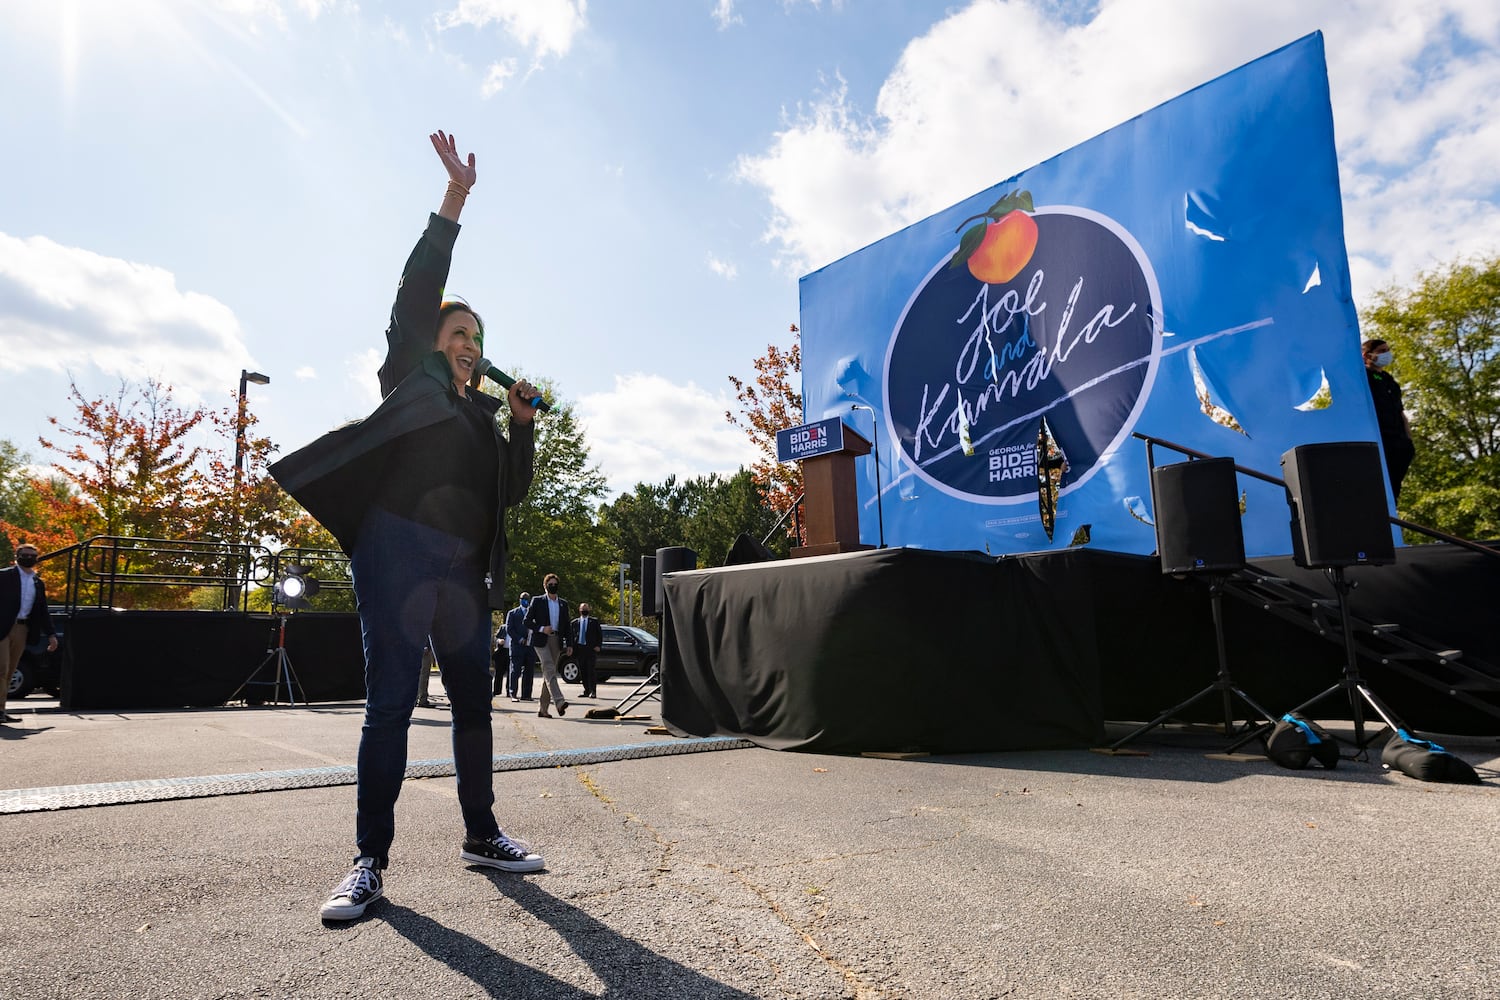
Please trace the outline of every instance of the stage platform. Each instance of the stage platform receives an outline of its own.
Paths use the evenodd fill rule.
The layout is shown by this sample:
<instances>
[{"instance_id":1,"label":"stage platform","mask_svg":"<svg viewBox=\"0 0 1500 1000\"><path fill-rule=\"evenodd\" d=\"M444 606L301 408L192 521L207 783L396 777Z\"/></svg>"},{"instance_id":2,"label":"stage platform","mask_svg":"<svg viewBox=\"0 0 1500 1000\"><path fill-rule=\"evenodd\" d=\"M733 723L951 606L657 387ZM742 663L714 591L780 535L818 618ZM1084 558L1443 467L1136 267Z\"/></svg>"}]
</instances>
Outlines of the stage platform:
<instances>
[{"instance_id":1,"label":"stage platform","mask_svg":"<svg viewBox=\"0 0 1500 1000\"><path fill-rule=\"evenodd\" d=\"M239 691L253 701L289 700L285 686L275 691L276 665L266 660L277 643L278 619L270 615L239 612L88 609L74 610L66 619L62 657L60 706L65 709L84 710L201 707L222 705ZM296 701L327 702L364 699L363 646L358 618L354 613L299 612L287 616L285 646L298 685ZM241 691L248 678L257 682Z\"/></svg>"},{"instance_id":2,"label":"stage platform","mask_svg":"<svg viewBox=\"0 0 1500 1000\"><path fill-rule=\"evenodd\" d=\"M1078 549L996 558L984 554L899 548L669 574L663 581L668 613L663 636L663 722L678 735L746 737L765 747L826 752L963 752L1093 746L1103 741L1105 720L1146 721L1214 681L1218 669L1209 591L1203 578L1163 576L1157 558ZM1351 612L1371 621L1398 623L1461 649L1472 663L1500 664L1494 609L1500 590L1500 561L1447 544L1400 548L1394 566L1349 568ZM1320 637L1240 600L1224 599L1229 666L1235 682L1262 705L1279 715L1339 681L1344 658L1341 636ZM1500 735L1500 720L1379 663L1361 661L1362 678L1409 727L1425 733ZM1253 567L1332 597L1322 571L1299 569L1289 558L1253 561ZM1182 715L1184 721L1223 722L1218 698L1205 698ZM1314 718L1349 719L1350 705L1335 696L1308 710ZM1499 673L1487 697L1500 709Z\"/></svg>"}]
</instances>

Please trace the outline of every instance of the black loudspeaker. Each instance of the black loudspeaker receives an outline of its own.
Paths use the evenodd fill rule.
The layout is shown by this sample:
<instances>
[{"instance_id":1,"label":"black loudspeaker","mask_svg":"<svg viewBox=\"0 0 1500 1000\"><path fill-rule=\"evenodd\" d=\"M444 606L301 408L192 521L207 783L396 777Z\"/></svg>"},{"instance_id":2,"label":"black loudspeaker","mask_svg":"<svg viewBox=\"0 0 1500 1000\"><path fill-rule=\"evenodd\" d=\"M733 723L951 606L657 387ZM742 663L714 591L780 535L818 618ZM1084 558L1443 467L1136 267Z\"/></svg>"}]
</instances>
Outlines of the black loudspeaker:
<instances>
[{"instance_id":1,"label":"black loudspeaker","mask_svg":"<svg viewBox=\"0 0 1500 1000\"><path fill-rule=\"evenodd\" d=\"M657 564L656 557L643 555L641 559L640 592L641 596L642 612L643 616L655 616L660 613L657 598L657 588L659 584L656 568Z\"/></svg>"},{"instance_id":2,"label":"black loudspeaker","mask_svg":"<svg viewBox=\"0 0 1500 1000\"><path fill-rule=\"evenodd\" d=\"M1299 566L1319 568L1355 565L1380 565L1395 562L1394 544L1387 510L1383 465L1378 446L1373 442L1333 442L1297 446L1280 457L1290 510L1294 560Z\"/></svg>"},{"instance_id":3,"label":"black loudspeaker","mask_svg":"<svg viewBox=\"0 0 1500 1000\"><path fill-rule=\"evenodd\" d=\"M1158 554L1164 573L1212 572L1234 572L1246 564L1235 465L1233 458L1213 458L1152 467L1151 477Z\"/></svg>"},{"instance_id":4,"label":"black loudspeaker","mask_svg":"<svg viewBox=\"0 0 1500 1000\"><path fill-rule=\"evenodd\" d=\"M657 614L666 614L666 605L662 577L668 573L697 569L697 553L692 549L680 546L658 548L656 556L656 585L655 602Z\"/></svg>"},{"instance_id":5,"label":"black loudspeaker","mask_svg":"<svg viewBox=\"0 0 1500 1000\"><path fill-rule=\"evenodd\" d=\"M775 560L777 556L768 547L748 533L741 532L737 537L726 556L725 566L743 565Z\"/></svg>"}]
</instances>

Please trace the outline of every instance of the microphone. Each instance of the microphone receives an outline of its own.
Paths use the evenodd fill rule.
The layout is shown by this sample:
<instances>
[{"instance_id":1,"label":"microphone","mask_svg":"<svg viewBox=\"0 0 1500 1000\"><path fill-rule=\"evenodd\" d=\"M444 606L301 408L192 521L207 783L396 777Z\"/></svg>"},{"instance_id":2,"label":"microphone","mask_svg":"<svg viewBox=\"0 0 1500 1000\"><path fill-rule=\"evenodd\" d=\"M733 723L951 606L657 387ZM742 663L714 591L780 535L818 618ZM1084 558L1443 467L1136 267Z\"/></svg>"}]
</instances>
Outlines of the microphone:
<instances>
[{"instance_id":1,"label":"microphone","mask_svg":"<svg viewBox=\"0 0 1500 1000\"><path fill-rule=\"evenodd\" d=\"M475 375L488 377L504 388L508 390L515 384L516 380L496 367L486 358L481 357L475 364L474 369ZM550 412L550 405L539 395L532 398L529 402L538 412Z\"/></svg>"}]
</instances>

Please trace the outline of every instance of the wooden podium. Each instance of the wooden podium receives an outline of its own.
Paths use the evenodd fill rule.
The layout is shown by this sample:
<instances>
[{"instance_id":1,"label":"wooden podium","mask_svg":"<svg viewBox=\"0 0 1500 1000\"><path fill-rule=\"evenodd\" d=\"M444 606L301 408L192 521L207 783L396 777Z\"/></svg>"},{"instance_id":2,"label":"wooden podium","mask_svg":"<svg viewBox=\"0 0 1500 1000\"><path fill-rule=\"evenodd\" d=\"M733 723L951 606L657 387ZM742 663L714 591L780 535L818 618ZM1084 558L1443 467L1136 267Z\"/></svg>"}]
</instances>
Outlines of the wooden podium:
<instances>
[{"instance_id":1,"label":"wooden podium","mask_svg":"<svg viewBox=\"0 0 1500 1000\"><path fill-rule=\"evenodd\" d=\"M844 424L842 449L802 460L804 484L804 522L808 544L790 549L791 557L806 557L865 550L875 548L859 542L858 496L854 459L870 454L872 443Z\"/></svg>"}]
</instances>

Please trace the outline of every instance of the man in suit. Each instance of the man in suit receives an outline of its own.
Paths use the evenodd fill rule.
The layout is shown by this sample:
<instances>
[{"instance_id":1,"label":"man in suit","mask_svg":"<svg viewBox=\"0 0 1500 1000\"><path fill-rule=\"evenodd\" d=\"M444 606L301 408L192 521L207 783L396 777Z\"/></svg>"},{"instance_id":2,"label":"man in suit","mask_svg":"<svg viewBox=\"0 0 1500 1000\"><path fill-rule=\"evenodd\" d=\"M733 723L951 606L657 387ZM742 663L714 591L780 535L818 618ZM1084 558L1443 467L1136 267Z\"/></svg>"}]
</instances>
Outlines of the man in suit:
<instances>
[{"instance_id":1,"label":"man in suit","mask_svg":"<svg viewBox=\"0 0 1500 1000\"><path fill-rule=\"evenodd\" d=\"M34 570L40 554L34 545L24 544L16 548L14 565L0 570L0 669L3 673L3 681L0 685L0 723L20 722L19 718L6 713L6 703L12 676L28 643L29 635L42 635L48 638L47 649L49 653L56 650L58 643L50 617L43 583Z\"/></svg>"},{"instance_id":2,"label":"man in suit","mask_svg":"<svg viewBox=\"0 0 1500 1000\"><path fill-rule=\"evenodd\" d=\"M526 614L525 624L530 631L532 645L537 651L542 667L543 683L540 695L538 716L546 718L552 717L548 711L549 700L557 705L559 717L566 714L567 702L562 693L557 669L562 656L568 651L569 614L568 603L558 596L559 580L556 574L549 573L543 580L545 596L533 599Z\"/></svg>"},{"instance_id":3,"label":"man in suit","mask_svg":"<svg viewBox=\"0 0 1500 1000\"><path fill-rule=\"evenodd\" d=\"M583 689L581 697L597 698L596 682L596 658L602 646L602 629L598 619L591 616L590 605L582 602L579 606L580 617L573 621L570 628L570 636L579 668L579 678Z\"/></svg>"},{"instance_id":4,"label":"man in suit","mask_svg":"<svg viewBox=\"0 0 1500 1000\"><path fill-rule=\"evenodd\" d=\"M518 605L507 613L504 629L507 641L508 665L506 691L512 702L532 700L534 666L537 661L525 620L531 601L529 593L522 592Z\"/></svg>"}]
</instances>

